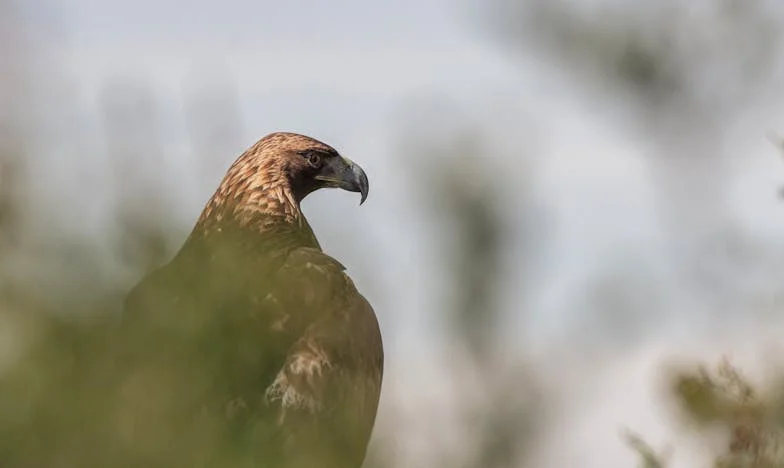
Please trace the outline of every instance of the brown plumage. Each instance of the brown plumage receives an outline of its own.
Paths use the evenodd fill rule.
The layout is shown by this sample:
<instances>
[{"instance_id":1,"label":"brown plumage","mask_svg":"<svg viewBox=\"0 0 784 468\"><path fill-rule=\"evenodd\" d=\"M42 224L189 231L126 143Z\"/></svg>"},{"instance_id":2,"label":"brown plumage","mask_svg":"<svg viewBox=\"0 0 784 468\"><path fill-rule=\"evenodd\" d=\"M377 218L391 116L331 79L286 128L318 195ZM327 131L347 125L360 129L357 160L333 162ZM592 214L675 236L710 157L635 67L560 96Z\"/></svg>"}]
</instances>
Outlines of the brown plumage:
<instances>
[{"instance_id":1,"label":"brown plumage","mask_svg":"<svg viewBox=\"0 0 784 468\"><path fill-rule=\"evenodd\" d=\"M157 362L197 362L194 372L206 372L210 379L198 393L183 399L183 413L204 406L226 417L226 447L252 454L250 466L301 467L360 467L376 415L383 370L383 353L380 333L374 311L346 274L342 265L322 250L299 206L303 198L319 188L336 187L361 193L363 203L369 191L365 172L330 146L308 137L291 133L273 133L260 140L237 159L206 206L188 239L172 261L144 278L127 296L125 318L129 328L149 337L149 343L166 342L166 346L148 346L142 351ZM179 344L190 342L187 352Z\"/></svg>"}]
</instances>

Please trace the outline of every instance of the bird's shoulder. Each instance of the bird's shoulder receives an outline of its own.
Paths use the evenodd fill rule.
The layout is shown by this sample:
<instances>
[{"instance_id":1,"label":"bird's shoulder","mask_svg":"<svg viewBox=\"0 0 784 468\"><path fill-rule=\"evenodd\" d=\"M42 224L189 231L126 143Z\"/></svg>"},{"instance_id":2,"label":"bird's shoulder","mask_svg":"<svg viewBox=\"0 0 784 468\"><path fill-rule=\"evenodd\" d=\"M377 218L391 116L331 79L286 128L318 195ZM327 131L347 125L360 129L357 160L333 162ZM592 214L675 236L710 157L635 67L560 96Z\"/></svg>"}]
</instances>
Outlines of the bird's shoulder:
<instances>
[{"instance_id":1,"label":"bird's shoulder","mask_svg":"<svg viewBox=\"0 0 784 468\"><path fill-rule=\"evenodd\" d=\"M277 270L273 278L273 285L277 293L282 295L286 300L299 302L298 306L312 307L329 305L330 301L335 298L335 294L350 288L351 284L344 265L318 248L314 247L299 247L288 252L281 266Z\"/></svg>"},{"instance_id":2,"label":"bird's shoulder","mask_svg":"<svg viewBox=\"0 0 784 468\"><path fill-rule=\"evenodd\" d=\"M288 287L280 293L292 295L283 300L291 314L305 312L310 318L289 350L275 379L266 392L267 400L281 409L318 413L332 410L326 402L337 402L347 399L352 391L357 390L357 378L371 390L379 385L383 368L383 354L380 331L375 313L371 305L357 289L341 263L317 249L304 248L291 252L280 271L282 280Z\"/></svg>"}]
</instances>

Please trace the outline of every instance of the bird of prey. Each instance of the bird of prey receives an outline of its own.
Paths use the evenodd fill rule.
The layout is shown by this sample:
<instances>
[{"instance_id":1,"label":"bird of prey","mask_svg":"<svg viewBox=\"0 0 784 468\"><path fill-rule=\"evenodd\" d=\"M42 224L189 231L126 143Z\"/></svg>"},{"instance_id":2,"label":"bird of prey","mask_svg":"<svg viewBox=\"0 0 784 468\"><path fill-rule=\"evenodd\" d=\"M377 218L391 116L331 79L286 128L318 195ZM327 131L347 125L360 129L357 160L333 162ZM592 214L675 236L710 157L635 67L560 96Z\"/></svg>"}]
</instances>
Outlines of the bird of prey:
<instances>
[{"instance_id":1,"label":"bird of prey","mask_svg":"<svg viewBox=\"0 0 784 468\"><path fill-rule=\"evenodd\" d=\"M359 468L363 462L379 402L383 368L382 340L375 313L338 261L323 252L299 205L305 197L320 188L337 188L360 193L362 205L369 191L367 176L360 167L327 144L296 133L274 133L264 137L239 156L204 209L189 237L171 262L146 275L127 295L123 319L135 337L136 359L143 354L162 370L150 381L165 380L169 373L186 369L205 376L184 388L169 417L188 421L186 430L194 432L202 413L226 419L221 450L245 461L235 466ZM206 459L190 460L191 466L211 466ZM239 453L253 453L251 458L242 458Z\"/></svg>"}]
</instances>

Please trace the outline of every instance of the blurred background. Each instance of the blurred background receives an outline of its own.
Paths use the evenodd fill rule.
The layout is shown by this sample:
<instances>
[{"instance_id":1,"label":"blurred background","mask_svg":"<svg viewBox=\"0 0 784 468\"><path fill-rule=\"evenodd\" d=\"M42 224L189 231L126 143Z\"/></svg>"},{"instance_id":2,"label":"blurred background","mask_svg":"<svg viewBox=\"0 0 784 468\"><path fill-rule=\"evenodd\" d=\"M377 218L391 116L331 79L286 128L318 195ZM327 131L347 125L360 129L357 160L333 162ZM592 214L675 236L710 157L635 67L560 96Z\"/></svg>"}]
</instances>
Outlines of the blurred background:
<instances>
[{"instance_id":1,"label":"blurred background","mask_svg":"<svg viewBox=\"0 0 784 468\"><path fill-rule=\"evenodd\" d=\"M326 251L342 261L379 316L387 355L381 406L367 465L389 467L782 466L777 450L784 405L781 364L784 293L784 171L776 130L784 131L784 5L774 0L620 0L358 1L195 1L0 0L0 374L48 375L57 360L29 362L28 356L63 345L39 333L41 320L118 314L124 293L149 270L172 258L233 159L260 137L273 131L295 131L323 140L362 165L372 182L371 198L359 209L354 194L326 190L308 197L303 208Z\"/></svg>"}]
</instances>

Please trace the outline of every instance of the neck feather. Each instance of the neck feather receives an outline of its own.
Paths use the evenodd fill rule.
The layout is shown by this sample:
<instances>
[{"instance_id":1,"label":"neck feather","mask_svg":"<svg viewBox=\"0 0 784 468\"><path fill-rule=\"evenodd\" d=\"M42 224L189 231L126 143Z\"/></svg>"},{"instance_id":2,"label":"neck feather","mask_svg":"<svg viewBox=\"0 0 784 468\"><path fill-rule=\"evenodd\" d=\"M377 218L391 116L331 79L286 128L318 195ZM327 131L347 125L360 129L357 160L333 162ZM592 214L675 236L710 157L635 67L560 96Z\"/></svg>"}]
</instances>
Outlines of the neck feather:
<instances>
[{"instance_id":1,"label":"neck feather","mask_svg":"<svg viewBox=\"0 0 784 468\"><path fill-rule=\"evenodd\" d=\"M295 197L289 181L281 171L272 171L260 164L239 164L239 159L229 171L219 187L204 209L197 223L197 227L206 227L226 222L245 227L249 227L260 222L263 225L285 223L297 226L307 226L307 222L300 208L300 201Z\"/></svg>"}]
</instances>

